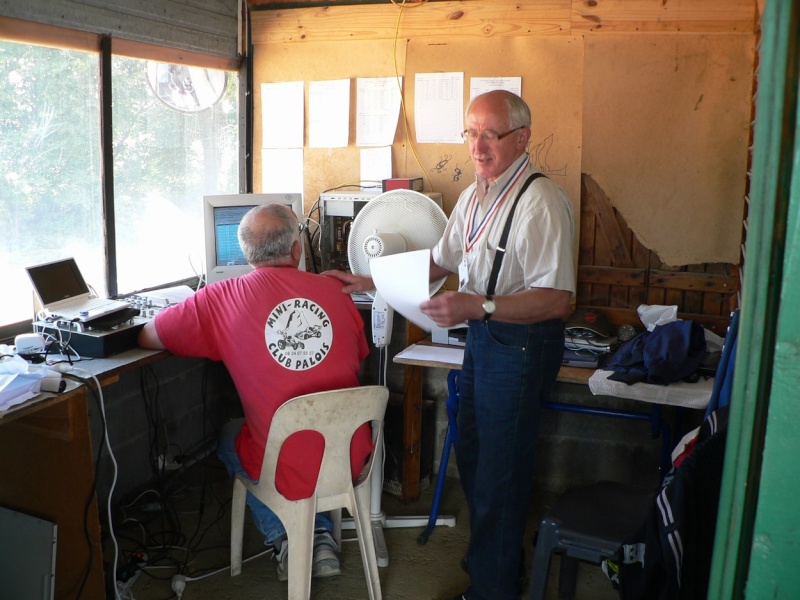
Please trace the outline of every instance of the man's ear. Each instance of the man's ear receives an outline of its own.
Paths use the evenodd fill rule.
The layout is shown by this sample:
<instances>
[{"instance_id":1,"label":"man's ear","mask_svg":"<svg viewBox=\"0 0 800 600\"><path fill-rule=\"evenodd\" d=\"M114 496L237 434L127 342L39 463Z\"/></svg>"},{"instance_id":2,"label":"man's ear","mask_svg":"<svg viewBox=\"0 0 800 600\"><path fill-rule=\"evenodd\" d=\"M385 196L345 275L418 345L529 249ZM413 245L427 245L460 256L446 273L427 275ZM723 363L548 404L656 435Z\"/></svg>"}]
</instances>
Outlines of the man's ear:
<instances>
[{"instance_id":1,"label":"man's ear","mask_svg":"<svg viewBox=\"0 0 800 600\"><path fill-rule=\"evenodd\" d=\"M519 135L518 140L517 146L521 149L525 149L527 148L532 135L532 130L529 128L523 128L516 133Z\"/></svg>"},{"instance_id":2,"label":"man's ear","mask_svg":"<svg viewBox=\"0 0 800 600\"><path fill-rule=\"evenodd\" d=\"M291 250L291 256L293 261L299 266L302 258L302 242L298 239L293 242Z\"/></svg>"}]
</instances>

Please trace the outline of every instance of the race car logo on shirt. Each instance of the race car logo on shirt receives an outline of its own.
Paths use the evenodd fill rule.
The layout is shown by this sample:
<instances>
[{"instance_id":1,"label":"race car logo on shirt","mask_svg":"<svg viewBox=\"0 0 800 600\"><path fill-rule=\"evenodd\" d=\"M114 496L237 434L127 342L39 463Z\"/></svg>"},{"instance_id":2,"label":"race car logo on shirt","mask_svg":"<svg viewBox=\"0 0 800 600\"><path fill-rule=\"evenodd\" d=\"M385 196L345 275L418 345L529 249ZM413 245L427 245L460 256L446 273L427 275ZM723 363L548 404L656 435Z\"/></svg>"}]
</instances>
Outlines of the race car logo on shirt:
<instances>
[{"instance_id":1,"label":"race car logo on shirt","mask_svg":"<svg viewBox=\"0 0 800 600\"><path fill-rule=\"evenodd\" d=\"M269 315L265 327L265 338L268 350L272 357L285 368L296 371L303 371L314 367L321 363L330 350L332 343L332 327L328 314L317 304L309 299L295 298L279 303Z\"/></svg>"}]
</instances>

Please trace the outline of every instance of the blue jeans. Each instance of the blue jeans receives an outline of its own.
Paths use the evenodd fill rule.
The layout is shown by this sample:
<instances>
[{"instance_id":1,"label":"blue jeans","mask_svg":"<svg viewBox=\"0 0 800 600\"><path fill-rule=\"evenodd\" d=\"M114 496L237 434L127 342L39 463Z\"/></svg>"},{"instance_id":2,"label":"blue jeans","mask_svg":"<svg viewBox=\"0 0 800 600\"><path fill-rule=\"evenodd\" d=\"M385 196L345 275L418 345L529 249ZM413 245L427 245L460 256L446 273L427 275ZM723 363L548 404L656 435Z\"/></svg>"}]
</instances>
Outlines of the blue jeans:
<instances>
[{"instance_id":1,"label":"blue jeans","mask_svg":"<svg viewBox=\"0 0 800 600\"><path fill-rule=\"evenodd\" d=\"M460 479L468 504L470 524L470 541L466 558L472 586L464 596L469 600L505 600L518 598L517 582L524 565L523 541L532 488L536 442L539 430L541 403L551 391L563 359L564 344L563 321L557 319L529 325L519 325L501 322L470 321L459 385L460 393L457 421L458 439L455 449Z\"/></svg>"},{"instance_id":2,"label":"blue jeans","mask_svg":"<svg viewBox=\"0 0 800 600\"><path fill-rule=\"evenodd\" d=\"M241 429L244 419L235 419L223 426L218 439L217 456L223 463L232 479L236 474L242 474L246 479L250 480L241 463L235 448L235 441ZM257 527L264 537L266 545L273 545L283 537L286 533L284 526L274 512L248 492L246 498L246 502L250 509ZM317 513L315 521L315 532L333 532L333 524L328 513Z\"/></svg>"}]
</instances>

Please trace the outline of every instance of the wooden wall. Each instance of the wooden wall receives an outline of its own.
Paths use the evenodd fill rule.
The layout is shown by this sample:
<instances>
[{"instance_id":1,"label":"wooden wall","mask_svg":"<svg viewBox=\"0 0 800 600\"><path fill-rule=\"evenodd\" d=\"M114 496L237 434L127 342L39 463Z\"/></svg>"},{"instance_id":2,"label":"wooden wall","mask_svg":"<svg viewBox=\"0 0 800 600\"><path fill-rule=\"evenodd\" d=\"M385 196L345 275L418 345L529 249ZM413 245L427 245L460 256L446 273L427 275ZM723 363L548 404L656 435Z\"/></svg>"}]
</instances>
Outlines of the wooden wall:
<instances>
[{"instance_id":1,"label":"wooden wall","mask_svg":"<svg viewBox=\"0 0 800 600\"><path fill-rule=\"evenodd\" d=\"M250 0L255 82L327 79L404 75L404 104L412 107L414 73L459 70L470 76L522 75L523 95L534 111L533 141L555 134L550 163L569 166L561 182L574 200L580 220L578 305L612 307L612 318L627 322L639 304L678 304L680 313L713 317L707 324L720 331L735 299L747 184L758 17L763 6L755 0L561 0L529 2L474 0L363 4ZM400 122L392 152L395 177L425 176L432 189L443 192L447 211L474 174L463 146L415 144L412 112L408 135ZM323 190L345 181L358 181L358 153L351 128L351 147L335 150L306 149L305 195L307 208ZM450 175L430 173L438 158L448 155L462 167L463 177L456 183ZM255 182L260 181L260 138L259 93L256 89ZM552 47L551 60L542 62L543 47Z\"/></svg>"}]
</instances>

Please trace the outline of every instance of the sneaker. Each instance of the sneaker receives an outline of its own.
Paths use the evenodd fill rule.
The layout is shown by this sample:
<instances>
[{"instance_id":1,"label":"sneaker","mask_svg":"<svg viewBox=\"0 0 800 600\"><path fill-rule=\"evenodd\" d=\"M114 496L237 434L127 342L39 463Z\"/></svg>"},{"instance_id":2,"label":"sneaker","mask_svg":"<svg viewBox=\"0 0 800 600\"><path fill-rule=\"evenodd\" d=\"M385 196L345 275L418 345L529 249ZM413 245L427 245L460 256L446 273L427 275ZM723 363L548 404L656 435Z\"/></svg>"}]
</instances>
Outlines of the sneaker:
<instances>
[{"instance_id":1,"label":"sneaker","mask_svg":"<svg viewBox=\"0 0 800 600\"><path fill-rule=\"evenodd\" d=\"M312 577L317 578L331 577L341 573L340 563L337 553L338 548L331 533L327 531L315 534L313 552L312 573Z\"/></svg>"},{"instance_id":2,"label":"sneaker","mask_svg":"<svg viewBox=\"0 0 800 600\"><path fill-rule=\"evenodd\" d=\"M337 547L332 535L328 532L323 532L315 535L313 555L312 577L321 578L334 576L341 573L340 563L336 551ZM276 550L274 555L277 562L277 576L279 581L288 581L288 540L284 539L280 543L280 548Z\"/></svg>"},{"instance_id":3,"label":"sneaker","mask_svg":"<svg viewBox=\"0 0 800 600\"><path fill-rule=\"evenodd\" d=\"M277 561L277 576L279 581L287 581L288 577L288 540L285 539L281 541L279 550L274 555Z\"/></svg>"}]
</instances>

